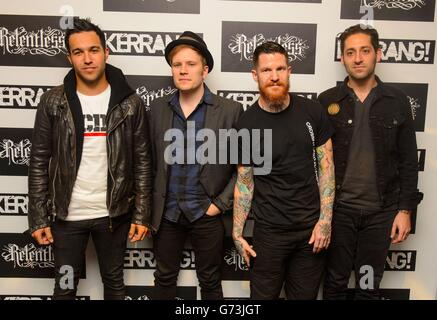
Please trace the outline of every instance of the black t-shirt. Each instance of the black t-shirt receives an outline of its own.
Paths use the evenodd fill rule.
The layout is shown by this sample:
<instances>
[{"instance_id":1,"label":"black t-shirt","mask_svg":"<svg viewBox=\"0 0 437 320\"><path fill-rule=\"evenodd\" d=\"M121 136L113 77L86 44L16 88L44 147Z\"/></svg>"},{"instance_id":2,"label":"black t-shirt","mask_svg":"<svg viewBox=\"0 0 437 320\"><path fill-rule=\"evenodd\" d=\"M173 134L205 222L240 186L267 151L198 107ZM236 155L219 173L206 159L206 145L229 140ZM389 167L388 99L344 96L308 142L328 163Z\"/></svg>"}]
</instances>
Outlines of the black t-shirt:
<instances>
[{"instance_id":1,"label":"black t-shirt","mask_svg":"<svg viewBox=\"0 0 437 320\"><path fill-rule=\"evenodd\" d=\"M283 229L298 230L305 230L313 227L319 217L320 209L319 191L316 176L317 166L315 148L324 144L331 137L333 130L326 114L321 105L316 102L293 94L289 106L284 110L278 113L271 113L264 110L256 103L252 106L241 116L237 126L239 130L245 128L249 130L261 129L261 140L255 144L260 146L262 155L264 151L264 129L270 129L272 133L272 161L271 172L266 175L254 175L255 188L252 204L252 211L257 222L265 225Z\"/></svg>"}]
</instances>

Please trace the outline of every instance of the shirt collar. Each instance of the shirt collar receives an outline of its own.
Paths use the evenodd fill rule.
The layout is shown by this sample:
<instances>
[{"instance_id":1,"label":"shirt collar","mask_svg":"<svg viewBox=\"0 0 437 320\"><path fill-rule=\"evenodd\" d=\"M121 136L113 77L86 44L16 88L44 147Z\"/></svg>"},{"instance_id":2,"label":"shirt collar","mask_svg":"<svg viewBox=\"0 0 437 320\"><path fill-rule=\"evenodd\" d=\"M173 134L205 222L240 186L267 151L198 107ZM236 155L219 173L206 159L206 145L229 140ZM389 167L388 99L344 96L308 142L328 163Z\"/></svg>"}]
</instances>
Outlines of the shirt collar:
<instances>
[{"instance_id":1,"label":"shirt collar","mask_svg":"<svg viewBox=\"0 0 437 320\"><path fill-rule=\"evenodd\" d=\"M208 105L212 105L214 101L213 100L213 95L206 84L202 84L204 85L204 93L201 100L200 99L199 105L203 104L204 103ZM169 98L168 103L169 101L169 105L174 106L180 105L179 104L179 97L180 93L178 89L175 94Z\"/></svg>"}]
</instances>

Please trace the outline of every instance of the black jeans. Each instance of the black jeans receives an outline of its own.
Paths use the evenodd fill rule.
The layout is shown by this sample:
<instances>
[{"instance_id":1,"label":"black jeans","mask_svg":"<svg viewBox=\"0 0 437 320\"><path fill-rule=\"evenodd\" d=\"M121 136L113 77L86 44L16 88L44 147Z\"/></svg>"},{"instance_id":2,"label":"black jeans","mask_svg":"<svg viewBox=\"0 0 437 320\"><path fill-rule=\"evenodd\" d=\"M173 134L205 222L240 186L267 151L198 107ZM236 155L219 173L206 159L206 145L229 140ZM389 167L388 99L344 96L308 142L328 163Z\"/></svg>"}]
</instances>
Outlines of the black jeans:
<instances>
[{"instance_id":1,"label":"black jeans","mask_svg":"<svg viewBox=\"0 0 437 320\"><path fill-rule=\"evenodd\" d=\"M54 239L53 247L54 251L55 269L55 285L53 299L58 300L70 300L76 298L77 287L79 279L85 264L85 254L90 234L91 234L95 247L99 264L100 272L104 288L104 300L124 300L125 296L125 290L123 278L123 268L127 237L130 226L131 217L128 214L112 219L112 233L109 228L109 217L79 221L68 221L56 220L52 225L52 232ZM61 269L64 266L72 266L74 275L74 288L66 288L64 279L65 271Z\"/></svg>"},{"instance_id":2,"label":"black jeans","mask_svg":"<svg viewBox=\"0 0 437 320\"><path fill-rule=\"evenodd\" d=\"M178 223L170 222L164 218L157 234L154 239L154 252L156 261L155 282L155 299L162 299L160 300L173 299L176 297L177 280L180 268L182 253L187 236L190 236L192 245L195 255L195 261L196 271L201 291L201 296L202 300L214 300L223 299L223 295L221 283L221 267L223 259L223 246L224 228L221 215L209 216L205 214L202 218L191 223L182 214Z\"/></svg>"},{"instance_id":3,"label":"black jeans","mask_svg":"<svg viewBox=\"0 0 437 320\"><path fill-rule=\"evenodd\" d=\"M327 267L324 285L324 299L333 300L342 300L347 299L348 284L352 269L355 273L356 285L354 298L359 300L366 299L379 299L379 287L383 274L387 255L391 240L390 234L396 212L392 210L387 211L381 210L382 211L363 210L348 208L339 205L334 210L332 226L332 238L330 247L328 251ZM364 285L360 286L361 281Z\"/></svg>"},{"instance_id":4,"label":"black jeans","mask_svg":"<svg viewBox=\"0 0 437 320\"><path fill-rule=\"evenodd\" d=\"M260 225L255 223L253 238L253 248L258 255L253 260L253 264L250 274L250 279L251 299L260 300L267 300L278 299L285 281L285 292L287 299L298 300L309 300L316 299L324 267L325 259L325 252L313 253L313 246L308 244L313 229L302 231L292 231L275 229L270 227Z\"/></svg>"}]
</instances>

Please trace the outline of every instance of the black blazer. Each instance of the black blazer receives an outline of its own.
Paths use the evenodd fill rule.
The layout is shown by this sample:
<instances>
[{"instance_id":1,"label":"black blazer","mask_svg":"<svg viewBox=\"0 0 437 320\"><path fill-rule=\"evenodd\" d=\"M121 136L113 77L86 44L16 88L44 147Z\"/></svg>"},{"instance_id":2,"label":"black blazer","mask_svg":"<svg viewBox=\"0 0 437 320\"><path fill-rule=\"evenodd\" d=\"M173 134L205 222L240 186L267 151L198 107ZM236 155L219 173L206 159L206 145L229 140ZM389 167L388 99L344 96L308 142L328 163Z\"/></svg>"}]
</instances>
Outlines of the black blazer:
<instances>
[{"instance_id":1,"label":"black blazer","mask_svg":"<svg viewBox=\"0 0 437 320\"><path fill-rule=\"evenodd\" d=\"M149 120L150 136L152 147L153 164L152 171L153 182L152 203L152 220L151 225L154 232L158 231L164 211L166 199L168 182L168 165L164 159L164 150L170 145L170 141L164 141L164 135L167 130L172 128L173 114L170 104L172 97L167 96L154 101L147 112ZM215 205L223 212L233 208L233 195L237 172L235 164L207 164L201 166L200 181L207 194ZM219 129L228 129L235 128L237 122L240 116L243 112L243 108L241 104L232 100L226 99L213 94L213 105L207 105L204 128L210 129L214 131L218 141L219 133Z\"/></svg>"}]
</instances>

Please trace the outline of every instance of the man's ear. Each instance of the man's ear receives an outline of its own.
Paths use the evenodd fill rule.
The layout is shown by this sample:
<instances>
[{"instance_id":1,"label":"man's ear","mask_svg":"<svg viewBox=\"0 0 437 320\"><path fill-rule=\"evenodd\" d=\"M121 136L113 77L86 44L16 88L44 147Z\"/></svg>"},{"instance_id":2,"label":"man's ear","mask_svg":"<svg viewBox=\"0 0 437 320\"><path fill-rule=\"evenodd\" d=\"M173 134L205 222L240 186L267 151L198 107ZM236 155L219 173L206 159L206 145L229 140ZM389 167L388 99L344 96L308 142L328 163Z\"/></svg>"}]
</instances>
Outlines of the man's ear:
<instances>
[{"instance_id":1,"label":"man's ear","mask_svg":"<svg viewBox=\"0 0 437 320\"><path fill-rule=\"evenodd\" d=\"M254 81L258 82L258 75L256 70L254 69L251 70L251 71L253 79L254 79Z\"/></svg>"},{"instance_id":2,"label":"man's ear","mask_svg":"<svg viewBox=\"0 0 437 320\"><path fill-rule=\"evenodd\" d=\"M378 48L377 53L376 51L377 61L378 63L381 62L382 58L382 52L381 48Z\"/></svg>"},{"instance_id":3,"label":"man's ear","mask_svg":"<svg viewBox=\"0 0 437 320\"><path fill-rule=\"evenodd\" d=\"M208 74L209 69L208 65L205 65L203 68L202 76L203 80L205 80Z\"/></svg>"}]
</instances>

